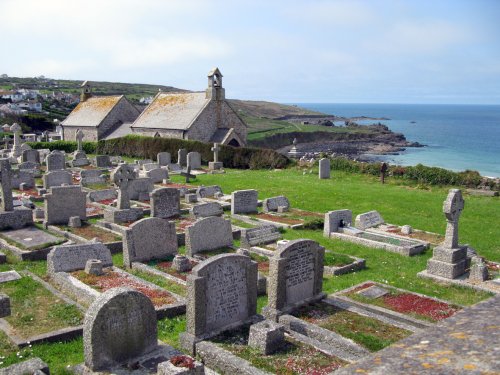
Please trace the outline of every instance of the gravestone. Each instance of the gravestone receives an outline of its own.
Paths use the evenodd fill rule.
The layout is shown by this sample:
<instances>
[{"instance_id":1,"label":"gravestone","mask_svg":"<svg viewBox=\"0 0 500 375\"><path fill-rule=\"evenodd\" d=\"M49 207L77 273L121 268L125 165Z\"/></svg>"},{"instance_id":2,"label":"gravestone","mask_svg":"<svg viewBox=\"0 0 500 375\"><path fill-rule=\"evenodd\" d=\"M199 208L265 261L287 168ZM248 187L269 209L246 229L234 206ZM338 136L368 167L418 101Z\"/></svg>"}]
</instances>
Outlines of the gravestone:
<instances>
[{"instance_id":1,"label":"gravestone","mask_svg":"<svg viewBox=\"0 0 500 375\"><path fill-rule=\"evenodd\" d=\"M142 169L147 172L148 171L149 171L160 168L159 164L155 163L144 163L146 164L142 164Z\"/></svg>"},{"instance_id":2,"label":"gravestone","mask_svg":"<svg viewBox=\"0 0 500 375\"><path fill-rule=\"evenodd\" d=\"M361 230L365 230L369 228L378 226L379 225L384 224L384 220L383 219L378 211L373 210L366 213L363 213L356 216L355 221L355 227Z\"/></svg>"},{"instance_id":3,"label":"gravestone","mask_svg":"<svg viewBox=\"0 0 500 375\"><path fill-rule=\"evenodd\" d=\"M232 192L231 197L231 214L238 214L255 213L257 212L258 198L258 192L252 188L248 190L240 190Z\"/></svg>"},{"instance_id":4,"label":"gravestone","mask_svg":"<svg viewBox=\"0 0 500 375\"><path fill-rule=\"evenodd\" d=\"M169 166L171 163L171 154L167 152L161 152L157 154L157 162L160 167L165 166Z\"/></svg>"},{"instance_id":5,"label":"gravestone","mask_svg":"<svg viewBox=\"0 0 500 375\"><path fill-rule=\"evenodd\" d=\"M75 136L77 143L77 149L73 154L72 166L74 167L78 167L90 165L90 161L87 158L86 154L83 150L83 142L84 134L82 130L78 129Z\"/></svg>"},{"instance_id":6,"label":"gravestone","mask_svg":"<svg viewBox=\"0 0 500 375\"><path fill-rule=\"evenodd\" d=\"M156 312L153 304L150 299L140 292L126 288L113 288L100 295L89 308L85 316L83 327L83 333L85 365L92 371L100 371L109 369L113 367L133 362L133 359L154 351L157 347L157 325Z\"/></svg>"},{"instance_id":7,"label":"gravestone","mask_svg":"<svg viewBox=\"0 0 500 375\"><path fill-rule=\"evenodd\" d=\"M233 242L232 229L230 220L226 220L221 217L212 216L200 219L186 228L185 239L186 253L189 257L199 252L212 250L232 246Z\"/></svg>"},{"instance_id":8,"label":"gravestone","mask_svg":"<svg viewBox=\"0 0 500 375\"><path fill-rule=\"evenodd\" d=\"M14 188L19 188L23 183L25 188L33 188L35 185L34 174L30 172L32 171L20 170L13 170L11 173L11 186Z\"/></svg>"},{"instance_id":9,"label":"gravestone","mask_svg":"<svg viewBox=\"0 0 500 375\"><path fill-rule=\"evenodd\" d=\"M458 240L458 221L464 207L464 202L460 189L450 189L447 197L443 204L443 211L447 221L447 225L445 239L442 245L434 248L432 258L428 260L427 267L427 273L431 275L437 276L449 279L454 279L464 274L470 265L470 259L467 255L467 246L460 246Z\"/></svg>"},{"instance_id":10,"label":"gravestone","mask_svg":"<svg viewBox=\"0 0 500 375\"><path fill-rule=\"evenodd\" d=\"M214 160L213 162L209 162L209 169L212 170L219 170L223 168L223 163L219 161L219 156L220 146L218 143L214 143L213 147L211 149L214 153Z\"/></svg>"},{"instance_id":11,"label":"gravestone","mask_svg":"<svg viewBox=\"0 0 500 375\"><path fill-rule=\"evenodd\" d=\"M319 160L319 179L330 179L330 159L326 158L323 158Z\"/></svg>"},{"instance_id":12,"label":"gravestone","mask_svg":"<svg viewBox=\"0 0 500 375\"><path fill-rule=\"evenodd\" d=\"M200 204L192 207L190 210L190 214L194 217L198 219L199 218L214 216L221 216L223 213L223 209L221 205L219 203L215 202L210 202L208 203Z\"/></svg>"},{"instance_id":13,"label":"gravestone","mask_svg":"<svg viewBox=\"0 0 500 375\"><path fill-rule=\"evenodd\" d=\"M128 182L128 193L129 199L138 200L144 201L149 199L150 192L154 189L154 185L152 181L149 177L143 177L139 178L135 178Z\"/></svg>"},{"instance_id":14,"label":"gravestone","mask_svg":"<svg viewBox=\"0 0 500 375\"><path fill-rule=\"evenodd\" d=\"M144 218L131 225L124 233L123 240L123 245L124 265L130 267L133 262L145 262L156 259L163 259L170 255L176 255L178 247L176 231L174 222L170 222L159 218Z\"/></svg>"},{"instance_id":15,"label":"gravestone","mask_svg":"<svg viewBox=\"0 0 500 375\"><path fill-rule=\"evenodd\" d=\"M119 187L117 202L117 209L130 209L130 201L128 189L130 182L136 178L136 173L133 167L127 164L123 164L114 169L111 175L111 179L115 185Z\"/></svg>"},{"instance_id":16,"label":"gravestone","mask_svg":"<svg viewBox=\"0 0 500 375\"><path fill-rule=\"evenodd\" d=\"M198 264L187 277L187 324L186 331L180 338L182 347L194 354L196 342L213 336L227 328L241 325L253 318L256 313L257 297L257 263L252 261L249 257L237 254L223 254L208 259Z\"/></svg>"},{"instance_id":17,"label":"gravestone","mask_svg":"<svg viewBox=\"0 0 500 375\"><path fill-rule=\"evenodd\" d=\"M79 173L81 178L80 182L82 186L86 186L96 184L102 184L106 183L106 176L102 170L94 169L90 170L83 170Z\"/></svg>"},{"instance_id":18,"label":"gravestone","mask_svg":"<svg viewBox=\"0 0 500 375\"><path fill-rule=\"evenodd\" d=\"M85 269L87 261L92 259L101 260L103 267L109 267L113 265L111 254L109 249L103 244L99 242L92 243L56 246L51 250L47 256L47 272L50 276L58 272L71 272Z\"/></svg>"},{"instance_id":19,"label":"gravestone","mask_svg":"<svg viewBox=\"0 0 500 375\"><path fill-rule=\"evenodd\" d=\"M97 155L95 159L95 164L97 168L108 168L112 167L112 163L109 155Z\"/></svg>"},{"instance_id":20,"label":"gravestone","mask_svg":"<svg viewBox=\"0 0 500 375\"><path fill-rule=\"evenodd\" d=\"M11 167L10 163L8 159L0 159L0 192L1 196L0 209L2 212L9 211L13 211L13 198L12 194L11 173Z\"/></svg>"},{"instance_id":21,"label":"gravestone","mask_svg":"<svg viewBox=\"0 0 500 375\"><path fill-rule=\"evenodd\" d=\"M52 150L47 156L45 160L46 160L47 172L64 169L66 168L65 159L65 154L62 152L58 150Z\"/></svg>"},{"instance_id":22,"label":"gravestone","mask_svg":"<svg viewBox=\"0 0 500 375\"><path fill-rule=\"evenodd\" d=\"M55 170L47 173L42 176L43 186L46 189L48 189L55 186L70 185L72 184L72 174L65 170Z\"/></svg>"},{"instance_id":23,"label":"gravestone","mask_svg":"<svg viewBox=\"0 0 500 375\"><path fill-rule=\"evenodd\" d=\"M178 216L180 213L180 193L178 189L174 188L159 188L154 190L151 194L150 202L151 210L151 217L168 218Z\"/></svg>"},{"instance_id":24,"label":"gravestone","mask_svg":"<svg viewBox=\"0 0 500 375\"><path fill-rule=\"evenodd\" d=\"M24 150L22 154L22 162L31 162L35 163L40 164L40 155L38 151L39 150Z\"/></svg>"},{"instance_id":25,"label":"gravestone","mask_svg":"<svg viewBox=\"0 0 500 375\"><path fill-rule=\"evenodd\" d=\"M56 224L67 225L69 221L70 217L77 216L82 220L86 220L86 193L81 190L81 186L77 185L71 186L57 186L50 188L49 193L44 195L45 203L44 210L45 221L47 225Z\"/></svg>"},{"instance_id":26,"label":"gravestone","mask_svg":"<svg viewBox=\"0 0 500 375\"><path fill-rule=\"evenodd\" d=\"M178 156L177 163L181 168L187 166L187 150L185 149L179 149L178 152Z\"/></svg>"},{"instance_id":27,"label":"gravestone","mask_svg":"<svg viewBox=\"0 0 500 375\"><path fill-rule=\"evenodd\" d=\"M115 200L117 197L117 191L113 188L111 189L97 190L88 193L88 197L91 202L98 202L106 200Z\"/></svg>"},{"instance_id":28,"label":"gravestone","mask_svg":"<svg viewBox=\"0 0 500 375\"><path fill-rule=\"evenodd\" d=\"M41 173L40 170L40 164L33 162L29 161L25 161L25 162L20 163L18 167L19 171L32 174L35 177L39 177Z\"/></svg>"},{"instance_id":29,"label":"gravestone","mask_svg":"<svg viewBox=\"0 0 500 375\"><path fill-rule=\"evenodd\" d=\"M17 272L15 270L11 270L11 271L0 272L0 284L21 279L21 275Z\"/></svg>"},{"instance_id":30,"label":"gravestone","mask_svg":"<svg viewBox=\"0 0 500 375\"><path fill-rule=\"evenodd\" d=\"M330 233L335 232L339 232L339 228L347 227L351 226L352 222L352 211L347 209L340 210L330 211L325 214L324 223L324 231L323 233L324 237L330 237Z\"/></svg>"},{"instance_id":31,"label":"gravestone","mask_svg":"<svg viewBox=\"0 0 500 375\"><path fill-rule=\"evenodd\" d=\"M158 167L156 168L146 171L146 177L150 178L153 184L154 183L161 183L165 180L168 180L169 176L167 170L163 168ZM157 167L157 164L153 164L156 165Z\"/></svg>"},{"instance_id":32,"label":"gravestone","mask_svg":"<svg viewBox=\"0 0 500 375\"><path fill-rule=\"evenodd\" d=\"M279 209L282 212L288 211L290 207L290 204L288 200L285 196L278 196L276 197L268 198L263 201L263 211L266 212L278 212Z\"/></svg>"},{"instance_id":33,"label":"gravestone","mask_svg":"<svg viewBox=\"0 0 500 375\"><path fill-rule=\"evenodd\" d=\"M11 126L10 131L14 134L14 138L13 147L11 151L10 156L14 158L18 158L22 154L21 143L20 135L22 132L22 128L16 123L15 123Z\"/></svg>"},{"instance_id":34,"label":"gravestone","mask_svg":"<svg viewBox=\"0 0 500 375\"><path fill-rule=\"evenodd\" d=\"M264 225L254 228L245 228L241 230L241 246L245 248L249 248L253 246L257 246L276 242L282 238L282 235L277 226L271 225Z\"/></svg>"},{"instance_id":35,"label":"gravestone","mask_svg":"<svg viewBox=\"0 0 500 375\"><path fill-rule=\"evenodd\" d=\"M197 188L196 193L199 199L207 198L214 198L217 193L219 193L223 194L221 189L219 185L214 185L212 186L202 186Z\"/></svg>"},{"instance_id":36,"label":"gravestone","mask_svg":"<svg viewBox=\"0 0 500 375\"><path fill-rule=\"evenodd\" d=\"M319 300L327 296L322 292L323 272L324 248L314 241L310 240L299 239L297 240L289 241L285 246L279 247L273 257L270 258L269 275L267 279L268 287L268 305L263 310L262 314L272 320L277 320L279 316L284 313L288 313L305 304Z\"/></svg>"},{"instance_id":37,"label":"gravestone","mask_svg":"<svg viewBox=\"0 0 500 375\"><path fill-rule=\"evenodd\" d=\"M190 169L192 170L197 169L201 169L201 154L197 152L189 152L187 155L187 166L192 168Z\"/></svg>"}]
</instances>

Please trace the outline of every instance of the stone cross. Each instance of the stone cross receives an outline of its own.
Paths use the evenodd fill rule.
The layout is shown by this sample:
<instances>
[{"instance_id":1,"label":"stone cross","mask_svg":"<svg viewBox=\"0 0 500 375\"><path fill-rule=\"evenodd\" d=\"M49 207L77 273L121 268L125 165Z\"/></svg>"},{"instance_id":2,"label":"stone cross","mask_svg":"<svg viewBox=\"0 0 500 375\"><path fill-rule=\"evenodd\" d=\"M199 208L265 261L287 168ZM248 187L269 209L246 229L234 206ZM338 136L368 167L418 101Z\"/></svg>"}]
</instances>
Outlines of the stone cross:
<instances>
[{"instance_id":1,"label":"stone cross","mask_svg":"<svg viewBox=\"0 0 500 375\"><path fill-rule=\"evenodd\" d=\"M76 133L77 149L77 151L81 151L83 150L82 143L84 136L84 134L82 130L80 129L78 129Z\"/></svg>"},{"instance_id":2,"label":"stone cross","mask_svg":"<svg viewBox=\"0 0 500 375\"><path fill-rule=\"evenodd\" d=\"M16 123L15 123L11 126L10 130L14 133L14 140L12 152L12 155L16 157L20 156L22 151L21 152L20 145L20 138L19 133L21 132L22 128Z\"/></svg>"},{"instance_id":3,"label":"stone cross","mask_svg":"<svg viewBox=\"0 0 500 375\"><path fill-rule=\"evenodd\" d=\"M214 143L214 145L211 149L214 153L214 162L218 162L219 161L218 158L218 154L220 150L220 147L218 143Z\"/></svg>"},{"instance_id":4,"label":"stone cross","mask_svg":"<svg viewBox=\"0 0 500 375\"><path fill-rule=\"evenodd\" d=\"M191 173L191 168L192 167L188 166L186 171L184 172L183 170L180 174L180 175L185 177L185 182L188 183L190 182L190 178L195 178L196 176L192 174Z\"/></svg>"},{"instance_id":5,"label":"stone cross","mask_svg":"<svg viewBox=\"0 0 500 375\"><path fill-rule=\"evenodd\" d=\"M117 209L130 209L130 200L129 196L128 191L129 182L135 179L135 172L133 167L127 164L122 164L115 169L112 174L111 177L113 181L119 188L117 202Z\"/></svg>"},{"instance_id":6,"label":"stone cross","mask_svg":"<svg viewBox=\"0 0 500 375\"><path fill-rule=\"evenodd\" d=\"M458 223L460 215L464 208L464 201L462 197L461 191L458 189L450 189L449 193L443 205L443 211L447 220L447 225L444 244L444 247L453 249L458 247Z\"/></svg>"},{"instance_id":7,"label":"stone cross","mask_svg":"<svg viewBox=\"0 0 500 375\"><path fill-rule=\"evenodd\" d=\"M8 159L0 159L0 196L1 198L0 211L12 211L13 209L12 187L11 184L11 170L10 163Z\"/></svg>"}]
</instances>

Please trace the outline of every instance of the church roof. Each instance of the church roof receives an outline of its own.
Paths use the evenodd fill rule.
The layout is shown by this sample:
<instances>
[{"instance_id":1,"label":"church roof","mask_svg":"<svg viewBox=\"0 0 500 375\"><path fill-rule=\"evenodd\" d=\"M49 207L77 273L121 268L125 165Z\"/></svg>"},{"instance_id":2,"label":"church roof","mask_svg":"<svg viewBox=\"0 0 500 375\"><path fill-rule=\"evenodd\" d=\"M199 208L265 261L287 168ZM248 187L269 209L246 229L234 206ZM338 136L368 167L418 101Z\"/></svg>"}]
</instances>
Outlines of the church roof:
<instances>
[{"instance_id":1,"label":"church roof","mask_svg":"<svg viewBox=\"0 0 500 375\"><path fill-rule=\"evenodd\" d=\"M61 124L64 126L92 126L96 127L100 125L107 116L123 97L123 95L118 96L110 96L90 97L85 101L79 103Z\"/></svg>"},{"instance_id":2,"label":"church roof","mask_svg":"<svg viewBox=\"0 0 500 375\"><path fill-rule=\"evenodd\" d=\"M206 93L185 93L181 94L173 93L159 93L148 107L142 113L133 124L131 128L167 129L185 130L189 128L202 110L211 100L206 98Z\"/></svg>"}]
</instances>

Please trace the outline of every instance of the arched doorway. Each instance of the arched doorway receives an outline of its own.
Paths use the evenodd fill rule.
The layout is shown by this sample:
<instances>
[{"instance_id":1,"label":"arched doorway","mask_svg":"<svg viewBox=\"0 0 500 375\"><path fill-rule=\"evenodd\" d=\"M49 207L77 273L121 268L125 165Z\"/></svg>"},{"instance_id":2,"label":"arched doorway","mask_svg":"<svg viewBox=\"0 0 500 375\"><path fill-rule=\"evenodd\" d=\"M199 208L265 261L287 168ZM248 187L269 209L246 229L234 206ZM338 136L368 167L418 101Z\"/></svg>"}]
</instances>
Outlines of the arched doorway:
<instances>
[{"instance_id":1,"label":"arched doorway","mask_svg":"<svg viewBox=\"0 0 500 375\"><path fill-rule=\"evenodd\" d=\"M236 147L240 147L240 143L234 138L227 144L230 146Z\"/></svg>"}]
</instances>

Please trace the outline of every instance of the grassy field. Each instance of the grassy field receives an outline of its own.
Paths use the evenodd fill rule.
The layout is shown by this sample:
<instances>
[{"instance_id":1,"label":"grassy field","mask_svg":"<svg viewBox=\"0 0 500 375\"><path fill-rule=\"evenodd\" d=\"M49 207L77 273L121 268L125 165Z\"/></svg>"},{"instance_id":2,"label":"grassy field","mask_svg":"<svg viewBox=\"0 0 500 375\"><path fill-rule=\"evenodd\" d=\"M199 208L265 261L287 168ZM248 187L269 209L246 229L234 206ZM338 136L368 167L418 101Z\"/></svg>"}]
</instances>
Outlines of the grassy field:
<instances>
[{"instance_id":1,"label":"grassy field","mask_svg":"<svg viewBox=\"0 0 500 375\"><path fill-rule=\"evenodd\" d=\"M352 210L354 215L376 209L387 222L400 225L409 224L415 228L444 234L446 224L442 210L442 204L450 187L428 187L389 179L387 184L381 185L375 177L333 171L331 180L319 180L316 171L311 174L294 169L271 171L228 170L224 175L201 175L192 183L208 185L219 184L226 194L234 190L254 188L258 190L260 199L283 194L289 198L292 207L324 213L331 210L347 208ZM366 258L368 269L345 275L324 278L324 291L329 293L341 290L367 280L371 280L436 297L461 305L471 305L489 297L489 294L458 287L453 287L418 278L416 274L425 268L432 251L410 258L378 249L373 249L350 243L324 238L321 230L286 230L283 236L288 239L307 238L316 240L332 252ZM482 255L493 261L500 261L500 197L474 197L465 195L465 208L460 220L460 243L468 243ZM63 343L37 345L20 351L9 344L5 336L0 334L0 368L33 356L39 356L49 364L53 373L65 373L65 366L83 361L83 351L81 339ZM159 339L178 348L178 335L185 330L185 316L172 319L164 319L158 322ZM9 264L0 266L0 271L11 269L27 269L41 277L45 275L46 262L17 262L9 256ZM263 296L258 298L258 310L266 305L267 298ZM122 266L122 254L113 257L116 266ZM175 176L171 178L175 182L184 181L181 177ZM159 284L160 280L150 280Z\"/></svg>"}]
</instances>

